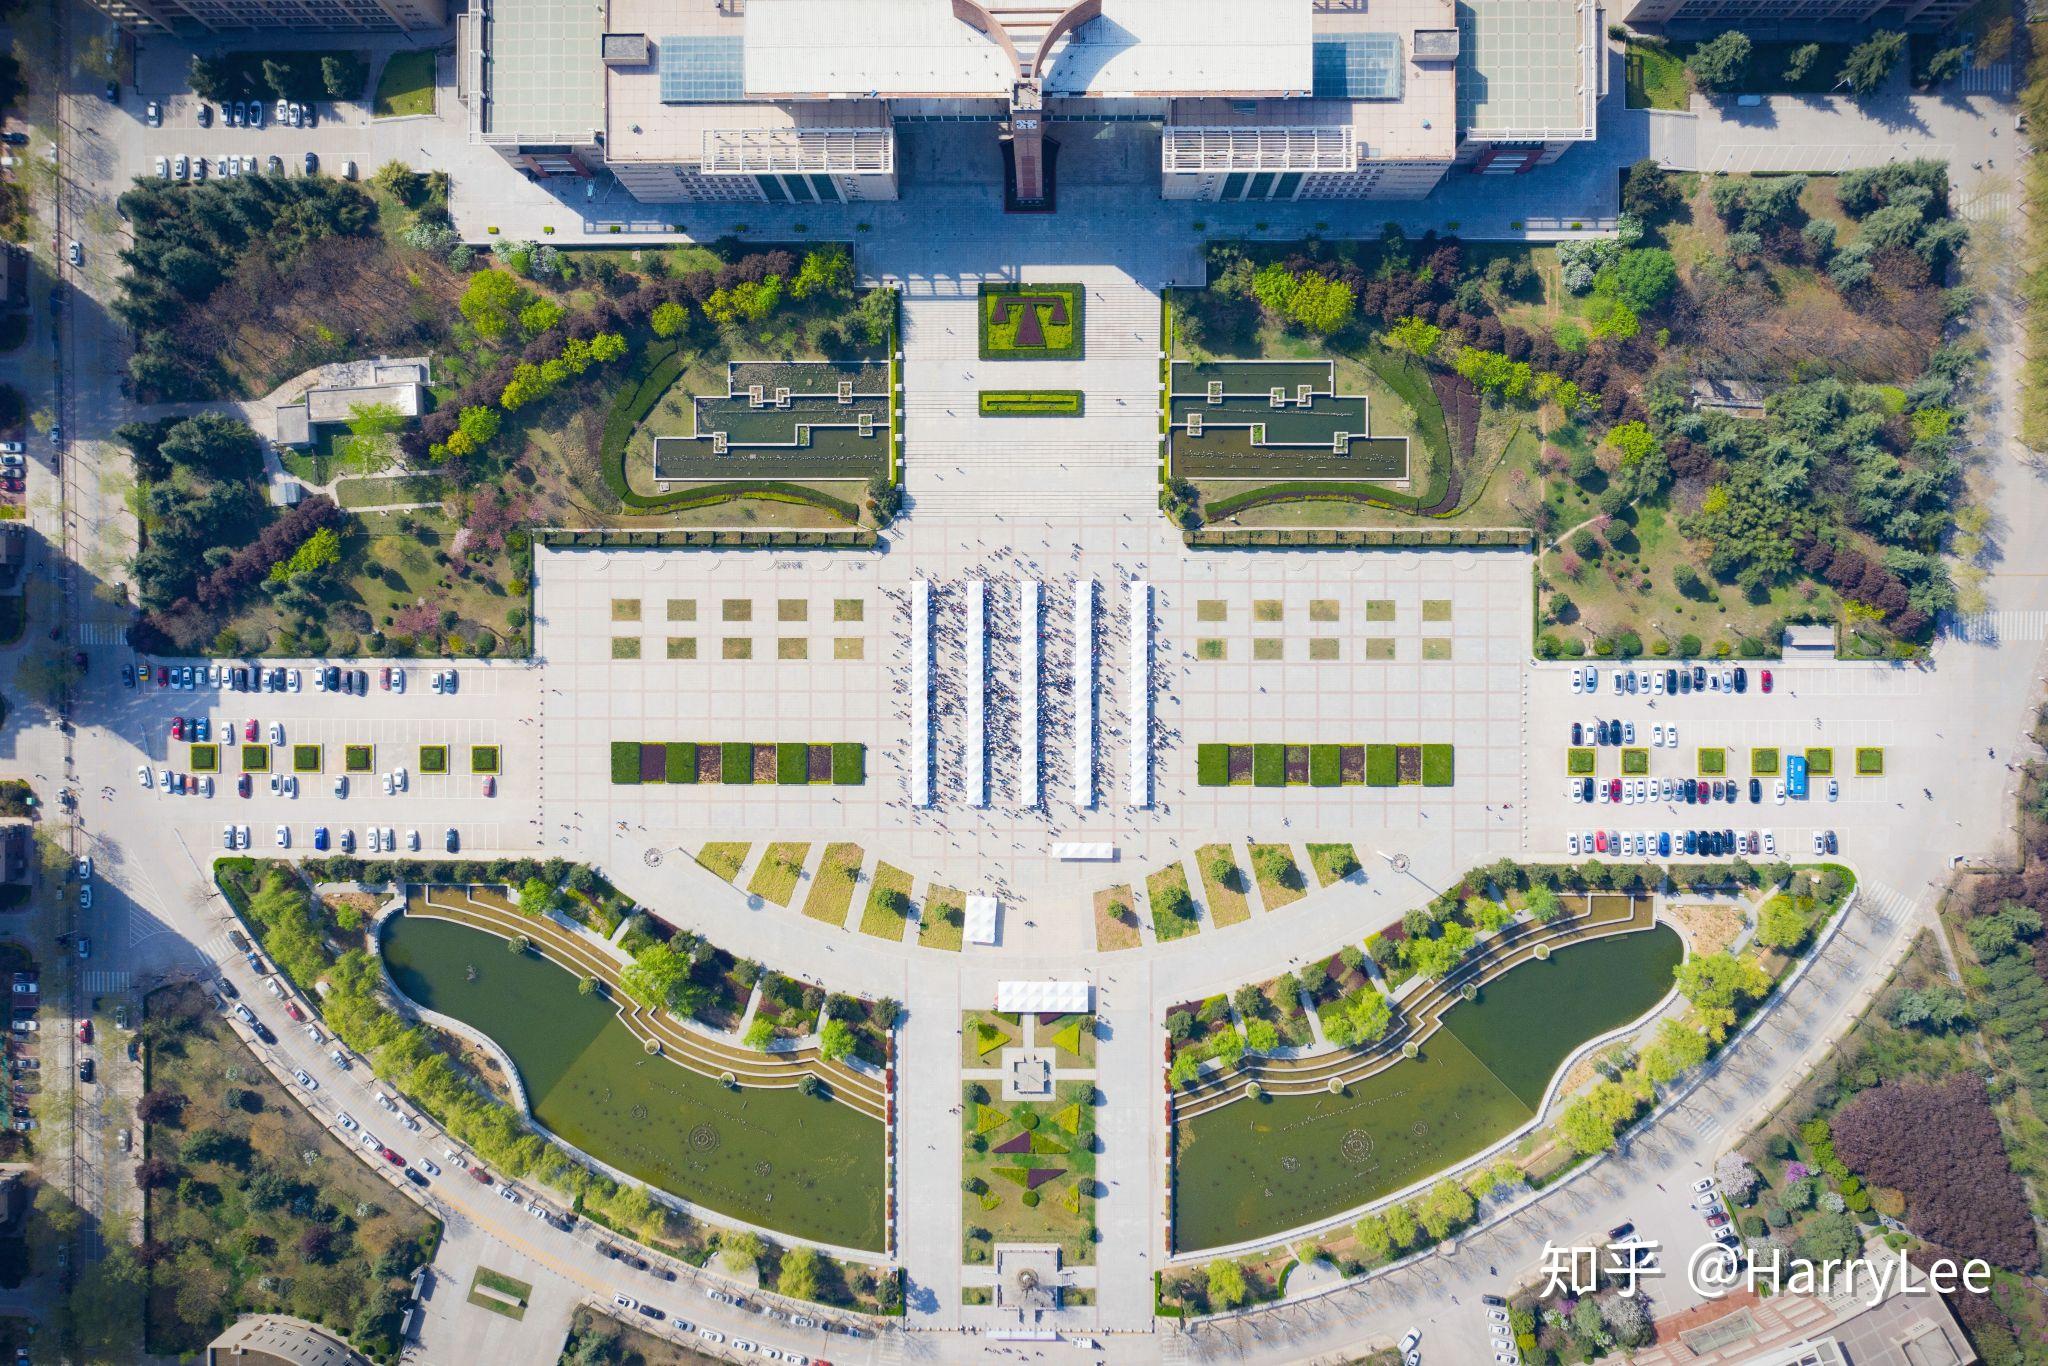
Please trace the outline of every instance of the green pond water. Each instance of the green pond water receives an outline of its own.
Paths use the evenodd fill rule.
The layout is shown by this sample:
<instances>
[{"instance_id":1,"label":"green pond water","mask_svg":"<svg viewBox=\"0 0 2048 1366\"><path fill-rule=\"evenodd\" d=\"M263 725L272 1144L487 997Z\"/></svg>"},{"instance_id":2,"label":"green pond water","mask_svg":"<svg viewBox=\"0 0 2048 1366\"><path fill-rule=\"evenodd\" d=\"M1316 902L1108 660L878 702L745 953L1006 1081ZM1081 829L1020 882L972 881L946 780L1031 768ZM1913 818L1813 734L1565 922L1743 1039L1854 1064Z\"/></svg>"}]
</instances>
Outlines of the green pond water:
<instances>
[{"instance_id":1,"label":"green pond water","mask_svg":"<svg viewBox=\"0 0 2048 1366\"><path fill-rule=\"evenodd\" d=\"M845 1105L786 1089L731 1089L663 1058L647 1056L604 997L579 995L574 975L535 954L513 955L502 938L453 922L400 915L386 922L382 952L394 982L411 1000L489 1034L514 1061L539 1122L570 1144L655 1186L712 1210L795 1235L854 1248L880 1250L884 1244L884 1133L882 1123Z\"/></svg>"},{"instance_id":2,"label":"green pond water","mask_svg":"<svg viewBox=\"0 0 2048 1366\"><path fill-rule=\"evenodd\" d=\"M1677 932L1661 927L1573 946L1515 968L1482 990L1478 1000L1453 1006L1416 1059L1402 1061L1336 1095L1285 1096L1233 1103L1182 1123L1176 1129L1176 1250L1186 1251L1245 1242L1338 1214L1454 1165L1528 1122L1558 1066L1584 1041L1642 1016L1668 992L1683 949Z\"/></svg>"}]
</instances>

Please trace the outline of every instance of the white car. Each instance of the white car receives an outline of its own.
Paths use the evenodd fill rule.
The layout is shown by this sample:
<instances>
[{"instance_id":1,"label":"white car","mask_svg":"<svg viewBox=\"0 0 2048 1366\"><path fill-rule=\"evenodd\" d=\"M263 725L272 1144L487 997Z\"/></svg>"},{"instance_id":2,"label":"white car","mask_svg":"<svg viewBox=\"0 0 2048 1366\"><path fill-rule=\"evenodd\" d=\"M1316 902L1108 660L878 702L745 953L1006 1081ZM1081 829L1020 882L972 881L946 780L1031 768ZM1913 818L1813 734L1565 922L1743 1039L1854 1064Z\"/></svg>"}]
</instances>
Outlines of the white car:
<instances>
[{"instance_id":1,"label":"white car","mask_svg":"<svg viewBox=\"0 0 2048 1366\"><path fill-rule=\"evenodd\" d=\"M409 769L405 766L399 766L393 773L397 788L401 791L409 790Z\"/></svg>"},{"instance_id":2,"label":"white car","mask_svg":"<svg viewBox=\"0 0 2048 1366\"><path fill-rule=\"evenodd\" d=\"M1786 800L1786 788L1784 780L1781 778L1774 781L1774 800L1776 804L1784 804Z\"/></svg>"},{"instance_id":3,"label":"white car","mask_svg":"<svg viewBox=\"0 0 2048 1366\"><path fill-rule=\"evenodd\" d=\"M285 795L295 799L298 794L298 778L294 775L287 775L284 780Z\"/></svg>"},{"instance_id":4,"label":"white car","mask_svg":"<svg viewBox=\"0 0 2048 1366\"><path fill-rule=\"evenodd\" d=\"M1827 800L1831 802L1837 801L1839 796L1839 784L1837 779L1829 778L1827 786Z\"/></svg>"},{"instance_id":5,"label":"white car","mask_svg":"<svg viewBox=\"0 0 2048 1366\"><path fill-rule=\"evenodd\" d=\"M1663 747L1665 738L1665 730L1663 724L1659 723L1652 726L1652 741L1653 747Z\"/></svg>"},{"instance_id":6,"label":"white car","mask_svg":"<svg viewBox=\"0 0 2048 1366\"><path fill-rule=\"evenodd\" d=\"M384 795L389 796L394 795L395 789L395 785L393 777L387 773L382 777L382 788Z\"/></svg>"},{"instance_id":7,"label":"white car","mask_svg":"<svg viewBox=\"0 0 2048 1366\"><path fill-rule=\"evenodd\" d=\"M301 691L301 675L298 669L294 668L287 671L287 691L295 693Z\"/></svg>"},{"instance_id":8,"label":"white car","mask_svg":"<svg viewBox=\"0 0 2048 1366\"><path fill-rule=\"evenodd\" d=\"M269 742L273 745L282 745L284 741L284 732L280 723L274 722L269 725Z\"/></svg>"},{"instance_id":9,"label":"white car","mask_svg":"<svg viewBox=\"0 0 2048 1366\"><path fill-rule=\"evenodd\" d=\"M1776 855L1777 847L1774 832L1765 830L1762 837L1764 852L1769 855Z\"/></svg>"},{"instance_id":10,"label":"white car","mask_svg":"<svg viewBox=\"0 0 2048 1366\"><path fill-rule=\"evenodd\" d=\"M1716 1183L1712 1177L1704 1177L1694 1182L1691 1187L1695 1193L1704 1195L1713 1192Z\"/></svg>"},{"instance_id":11,"label":"white car","mask_svg":"<svg viewBox=\"0 0 2048 1366\"><path fill-rule=\"evenodd\" d=\"M1817 856L1825 856L1825 843L1823 834L1819 831L1814 831L1812 838L1813 853ZM88 901L81 904L89 904Z\"/></svg>"},{"instance_id":12,"label":"white car","mask_svg":"<svg viewBox=\"0 0 2048 1366\"><path fill-rule=\"evenodd\" d=\"M270 792L274 795L280 795L283 790L283 780L281 775L274 772L269 775L268 784Z\"/></svg>"},{"instance_id":13,"label":"white car","mask_svg":"<svg viewBox=\"0 0 2048 1366\"><path fill-rule=\"evenodd\" d=\"M1404 1357L1416 1351L1419 1345L1421 1335L1418 1329L1410 1329L1401 1339L1398 1349Z\"/></svg>"},{"instance_id":14,"label":"white car","mask_svg":"<svg viewBox=\"0 0 2048 1366\"><path fill-rule=\"evenodd\" d=\"M308 1091L318 1091L318 1084L304 1069L294 1069L293 1074L294 1078Z\"/></svg>"},{"instance_id":15,"label":"white car","mask_svg":"<svg viewBox=\"0 0 2048 1366\"><path fill-rule=\"evenodd\" d=\"M1654 695L1664 695L1666 691L1665 677L1661 671L1653 671L1651 675L1651 690Z\"/></svg>"},{"instance_id":16,"label":"white car","mask_svg":"<svg viewBox=\"0 0 2048 1366\"><path fill-rule=\"evenodd\" d=\"M753 1353L759 1352L758 1344L743 1338L734 1338L731 1345L735 1350Z\"/></svg>"},{"instance_id":17,"label":"white car","mask_svg":"<svg viewBox=\"0 0 2048 1366\"><path fill-rule=\"evenodd\" d=\"M1575 856L1580 853L1580 839L1576 832L1567 833L1567 849L1568 853Z\"/></svg>"},{"instance_id":18,"label":"white car","mask_svg":"<svg viewBox=\"0 0 2048 1366\"><path fill-rule=\"evenodd\" d=\"M190 169L188 157L180 153L175 159L173 166L175 178L182 181L188 178Z\"/></svg>"},{"instance_id":19,"label":"white car","mask_svg":"<svg viewBox=\"0 0 2048 1366\"><path fill-rule=\"evenodd\" d=\"M409 829L407 833L407 846L410 851L418 851L421 846L420 834L417 829Z\"/></svg>"},{"instance_id":20,"label":"white car","mask_svg":"<svg viewBox=\"0 0 2048 1366\"><path fill-rule=\"evenodd\" d=\"M397 847L394 828L387 826L382 828L382 835L383 847L386 852L396 852Z\"/></svg>"},{"instance_id":21,"label":"white car","mask_svg":"<svg viewBox=\"0 0 2048 1366\"><path fill-rule=\"evenodd\" d=\"M147 765L140 765L137 769L138 783L142 788L149 789L153 784L151 771Z\"/></svg>"},{"instance_id":22,"label":"white car","mask_svg":"<svg viewBox=\"0 0 2048 1366\"><path fill-rule=\"evenodd\" d=\"M313 683L316 691L325 692L326 688L324 677L324 673L319 669L314 669L312 672Z\"/></svg>"},{"instance_id":23,"label":"white car","mask_svg":"<svg viewBox=\"0 0 2048 1366\"><path fill-rule=\"evenodd\" d=\"M303 1026L304 1031L312 1042L317 1046L324 1045L324 1037L316 1025L309 1022Z\"/></svg>"},{"instance_id":24,"label":"white car","mask_svg":"<svg viewBox=\"0 0 2048 1366\"><path fill-rule=\"evenodd\" d=\"M1666 726L1667 747L1677 748L1679 742L1679 727L1674 723Z\"/></svg>"},{"instance_id":25,"label":"white car","mask_svg":"<svg viewBox=\"0 0 2048 1366\"><path fill-rule=\"evenodd\" d=\"M430 1160L422 1158L418 1162L418 1167L430 1176L437 1176L441 1174L441 1168Z\"/></svg>"},{"instance_id":26,"label":"white car","mask_svg":"<svg viewBox=\"0 0 2048 1366\"><path fill-rule=\"evenodd\" d=\"M431 676L430 685L432 690L436 693L440 693L444 691L443 674L437 670Z\"/></svg>"},{"instance_id":27,"label":"white car","mask_svg":"<svg viewBox=\"0 0 2048 1366\"><path fill-rule=\"evenodd\" d=\"M1662 799L1666 802L1671 802L1675 800L1676 796L1675 780L1668 778L1662 780L1661 793Z\"/></svg>"},{"instance_id":28,"label":"white car","mask_svg":"<svg viewBox=\"0 0 2048 1366\"><path fill-rule=\"evenodd\" d=\"M234 828L232 824L224 824L222 828L222 848L232 851L236 846Z\"/></svg>"},{"instance_id":29,"label":"white car","mask_svg":"<svg viewBox=\"0 0 2048 1366\"><path fill-rule=\"evenodd\" d=\"M160 789L168 794L171 783L171 771L167 768L161 768L158 773L158 780Z\"/></svg>"},{"instance_id":30,"label":"white car","mask_svg":"<svg viewBox=\"0 0 2048 1366\"><path fill-rule=\"evenodd\" d=\"M359 1135L359 1140L364 1147L374 1149L380 1149L383 1145L380 1139L370 1131L363 1129Z\"/></svg>"},{"instance_id":31,"label":"white car","mask_svg":"<svg viewBox=\"0 0 2048 1366\"><path fill-rule=\"evenodd\" d=\"M469 1166L467 1159L461 1154L452 1148L444 1148L444 1156L451 1162L461 1169L467 1170Z\"/></svg>"},{"instance_id":32,"label":"white car","mask_svg":"<svg viewBox=\"0 0 2048 1366\"><path fill-rule=\"evenodd\" d=\"M389 1112L394 1114L398 1113L398 1107L391 1097L381 1091L374 1093L374 1097L379 1106Z\"/></svg>"},{"instance_id":33,"label":"white car","mask_svg":"<svg viewBox=\"0 0 2048 1366\"><path fill-rule=\"evenodd\" d=\"M612 1302L616 1308L629 1312L638 1311L639 1303L636 1299L622 1293L615 1293Z\"/></svg>"},{"instance_id":34,"label":"white car","mask_svg":"<svg viewBox=\"0 0 2048 1366\"><path fill-rule=\"evenodd\" d=\"M406 689L406 670L402 667L393 667L392 674L391 691L402 694Z\"/></svg>"},{"instance_id":35,"label":"white car","mask_svg":"<svg viewBox=\"0 0 2048 1366\"><path fill-rule=\"evenodd\" d=\"M1636 730L1632 721L1623 722L1624 728L1624 742L1629 745L1634 745L1636 741Z\"/></svg>"},{"instance_id":36,"label":"white car","mask_svg":"<svg viewBox=\"0 0 2048 1366\"><path fill-rule=\"evenodd\" d=\"M274 834L276 847L283 848L290 848L290 832L287 826L281 824L276 826Z\"/></svg>"},{"instance_id":37,"label":"white car","mask_svg":"<svg viewBox=\"0 0 2048 1366\"><path fill-rule=\"evenodd\" d=\"M1584 690L1584 672L1583 668L1574 667L1571 672L1570 688L1574 694L1581 694Z\"/></svg>"},{"instance_id":38,"label":"white car","mask_svg":"<svg viewBox=\"0 0 2048 1366\"><path fill-rule=\"evenodd\" d=\"M347 1056L339 1047L330 1051L330 1059L340 1068L345 1071L351 1070L351 1064Z\"/></svg>"},{"instance_id":39,"label":"white car","mask_svg":"<svg viewBox=\"0 0 2048 1366\"><path fill-rule=\"evenodd\" d=\"M357 1122L346 1111L337 1113L337 1122L346 1131L355 1131L358 1127Z\"/></svg>"},{"instance_id":40,"label":"white car","mask_svg":"<svg viewBox=\"0 0 2048 1366\"><path fill-rule=\"evenodd\" d=\"M368 837L369 851L374 853L383 852L380 832L375 826L368 828Z\"/></svg>"},{"instance_id":41,"label":"white car","mask_svg":"<svg viewBox=\"0 0 2048 1366\"><path fill-rule=\"evenodd\" d=\"M714 1344L722 1344L725 1339L721 1332L706 1326L699 1326L696 1330L697 1335L705 1340Z\"/></svg>"},{"instance_id":42,"label":"white car","mask_svg":"<svg viewBox=\"0 0 2048 1366\"><path fill-rule=\"evenodd\" d=\"M168 179L170 175L170 165L168 159L163 156L154 157L154 171L159 179Z\"/></svg>"},{"instance_id":43,"label":"white car","mask_svg":"<svg viewBox=\"0 0 2048 1366\"><path fill-rule=\"evenodd\" d=\"M349 790L347 775L338 775L335 780L333 788L333 795L338 798L347 798Z\"/></svg>"}]
</instances>

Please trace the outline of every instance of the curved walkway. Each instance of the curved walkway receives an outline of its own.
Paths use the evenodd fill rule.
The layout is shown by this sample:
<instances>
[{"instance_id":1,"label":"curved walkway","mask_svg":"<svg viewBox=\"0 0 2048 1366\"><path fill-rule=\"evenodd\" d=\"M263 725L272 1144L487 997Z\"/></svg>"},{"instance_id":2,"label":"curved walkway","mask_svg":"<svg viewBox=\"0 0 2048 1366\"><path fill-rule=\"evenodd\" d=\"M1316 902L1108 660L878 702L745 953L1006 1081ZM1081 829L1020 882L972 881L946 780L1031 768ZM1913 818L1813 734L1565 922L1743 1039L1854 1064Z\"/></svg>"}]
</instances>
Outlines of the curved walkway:
<instances>
[{"instance_id":1,"label":"curved walkway","mask_svg":"<svg viewBox=\"0 0 2048 1366\"><path fill-rule=\"evenodd\" d=\"M1651 928L1655 922L1654 897L1633 894L1626 916L1591 907L1585 914L1543 925L1527 922L1512 926L1486 943L1485 950L1452 975L1417 992L1399 1006L1396 1026L1373 1046L1295 1058L1251 1057L1205 1081L1199 1092L1175 1103L1174 1119L1191 1119L1244 1097L1249 1084L1258 1083L1269 1095L1300 1094L1339 1088L1361 1081L1402 1061L1407 1043L1421 1044L1441 1027L1444 1015L1463 1001L1463 990L1484 985L1547 950Z\"/></svg>"},{"instance_id":2,"label":"curved walkway","mask_svg":"<svg viewBox=\"0 0 2048 1366\"><path fill-rule=\"evenodd\" d=\"M644 1042L654 1041L669 1060L715 1079L730 1074L738 1085L764 1088L798 1086L806 1075L826 1085L833 1098L886 1123L888 1108L886 1085L840 1061L826 1061L813 1043L788 1052L764 1053L722 1043L681 1025L665 1012L647 1009L632 1000L620 984L620 964L548 918L527 916L508 906L494 905L466 889L432 888L409 897L405 914L448 920L505 938L524 937L545 957L578 976L595 978L606 986L626 1028Z\"/></svg>"}]
</instances>

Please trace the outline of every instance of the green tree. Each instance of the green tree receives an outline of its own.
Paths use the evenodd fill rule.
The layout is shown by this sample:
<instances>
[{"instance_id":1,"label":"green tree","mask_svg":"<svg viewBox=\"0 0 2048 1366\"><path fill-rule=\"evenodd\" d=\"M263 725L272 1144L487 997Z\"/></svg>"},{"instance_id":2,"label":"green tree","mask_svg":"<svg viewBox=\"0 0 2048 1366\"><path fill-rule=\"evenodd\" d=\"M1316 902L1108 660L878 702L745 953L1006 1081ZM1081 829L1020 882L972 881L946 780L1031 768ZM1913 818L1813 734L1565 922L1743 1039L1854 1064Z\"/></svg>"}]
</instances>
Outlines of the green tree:
<instances>
[{"instance_id":1,"label":"green tree","mask_svg":"<svg viewBox=\"0 0 2048 1366\"><path fill-rule=\"evenodd\" d=\"M1805 1222L1794 1248L1802 1258L1819 1263L1838 1262L1857 1255L1864 1241L1854 1219L1845 1213L1837 1211L1820 1213Z\"/></svg>"},{"instance_id":2,"label":"green tree","mask_svg":"<svg viewBox=\"0 0 2048 1366\"><path fill-rule=\"evenodd\" d=\"M516 276L507 271L488 269L473 275L458 302L458 309L478 335L488 340L495 340L504 336L528 297L527 289Z\"/></svg>"},{"instance_id":3,"label":"green tree","mask_svg":"<svg viewBox=\"0 0 2048 1366\"><path fill-rule=\"evenodd\" d=\"M669 301L661 304L652 310L649 319L650 326L656 337L667 338L675 336L687 324L688 314L686 307L679 302Z\"/></svg>"},{"instance_id":4,"label":"green tree","mask_svg":"<svg viewBox=\"0 0 2048 1366\"><path fill-rule=\"evenodd\" d=\"M1655 1084L1666 1084L1705 1061L1710 1046L1704 1035L1674 1020L1666 1019L1660 1025L1654 1041L1643 1053L1643 1062L1646 1073Z\"/></svg>"},{"instance_id":5,"label":"green tree","mask_svg":"<svg viewBox=\"0 0 2048 1366\"><path fill-rule=\"evenodd\" d=\"M1237 1262L1227 1259L1218 1259L1208 1264L1206 1273L1208 1294L1212 1309L1228 1309L1243 1303L1247 1299L1248 1289L1242 1268Z\"/></svg>"},{"instance_id":6,"label":"green tree","mask_svg":"<svg viewBox=\"0 0 2048 1366\"><path fill-rule=\"evenodd\" d=\"M799 301L817 295L835 297L851 294L854 281L854 266L851 256L843 246L833 245L807 253L791 285L791 292Z\"/></svg>"},{"instance_id":7,"label":"green tree","mask_svg":"<svg viewBox=\"0 0 2048 1366\"><path fill-rule=\"evenodd\" d=\"M1853 48L1844 61L1837 81L1859 97L1875 93L1884 83L1906 48L1907 37L1902 31L1880 30Z\"/></svg>"},{"instance_id":8,"label":"green tree","mask_svg":"<svg viewBox=\"0 0 2048 1366\"><path fill-rule=\"evenodd\" d=\"M1679 991L1697 1008L1710 1039L1718 1042L1735 1022L1737 1005L1760 998L1768 992L1771 981L1760 965L1750 956L1739 957L1724 951L1719 953L1693 956L1678 965L1674 972Z\"/></svg>"},{"instance_id":9,"label":"green tree","mask_svg":"<svg viewBox=\"0 0 2048 1366\"><path fill-rule=\"evenodd\" d=\"M1330 279L1317 272L1309 272L1299 278L1288 308L1288 317L1311 333L1326 336L1341 331L1350 324L1355 315L1355 293L1349 283Z\"/></svg>"},{"instance_id":10,"label":"green tree","mask_svg":"<svg viewBox=\"0 0 2048 1366\"><path fill-rule=\"evenodd\" d=\"M818 1253L808 1246L798 1245L783 1252L776 1285L777 1293L796 1299L816 1299L819 1285L820 1258Z\"/></svg>"},{"instance_id":11,"label":"green tree","mask_svg":"<svg viewBox=\"0 0 2048 1366\"><path fill-rule=\"evenodd\" d=\"M1354 1236L1361 1250L1370 1262L1386 1261L1393 1255L1394 1246L1384 1215L1372 1213L1362 1217L1354 1227Z\"/></svg>"},{"instance_id":12,"label":"green tree","mask_svg":"<svg viewBox=\"0 0 2048 1366\"><path fill-rule=\"evenodd\" d=\"M826 1021L819 1033L819 1049L821 1057L828 1062L843 1058L854 1050L856 1039L852 1030L843 1020L834 1019Z\"/></svg>"},{"instance_id":13,"label":"green tree","mask_svg":"<svg viewBox=\"0 0 2048 1366\"><path fill-rule=\"evenodd\" d=\"M1757 935L1758 942L1768 947L1788 949L1795 949L1806 940L1808 932L1806 919L1791 896L1781 893L1768 899L1759 912Z\"/></svg>"},{"instance_id":14,"label":"green tree","mask_svg":"<svg viewBox=\"0 0 2048 1366\"><path fill-rule=\"evenodd\" d=\"M1944 84L1961 75L1967 63L1969 52L1968 46L1958 45L1940 49L1929 57L1922 75L1922 84L1929 86Z\"/></svg>"},{"instance_id":15,"label":"green tree","mask_svg":"<svg viewBox=\"0 0 2048 1366\"><path fill-rule=\"evenodd\" d=\"M1694 49L1685 64L1696 86L1704 92L1713 93L1727 91L1737 86L1746 75L1753 45L1748 35L1737 29L1730 29Z\"/></svg>"},{"instance_id":16,"label":"green tree","mask_svg":"<svg viewBox=\"0 0 2048 1366\"><path fill-rule=\"evenodd\" d=\"M1387 331L1386 338L1391 346L1420 358L1426 358L1434 354L1443 337L1442 328L1411 315L1401 318Z\"/></svg>"},{"instance_id":17,"label":"green tree","mask_svg":"<svg viewBox=\"0 0 2048 1366\"><path fill-rule=\"evenodd\" d=\"M1419 1220L1432 1239L1440 1242L1454 1228L1469 1220L1474 1215L1475 1205L1470 1193L1453 1181L1443 1178L1433 1185L1417 1202Z\"/></svg>"},{"instance_id":18,"label":"green tree","mask_svg":"<svg viewBox=\"0 0 2048 1366\"><path fill-rule=\"evenodd\" d=\"M1530 888L1525 898L1525 906L1531 916L1540 923L1547 923L1565 913L1566 907L1553 889L1539 884Z\"/></svg>"},{"instance_id":19,"label":"green tree","mask_svg":"<svg viewBox=\"0 0 2048 1366\"><path fill-rule=\"evenodd\" d=\"M1346 1003L1344 1016L1351 1029L1353 1041L1359 1044L1374 1043L1385 1035L1392 1023L1392 1006L1387 997L1377 990L1367 986Z\"/></svg>"},{"instance_id":20,"label":"green tree","mask_svg":"<svg viewBox=\"0 0 2048 1366\"><path fill-rule=\"evenodd\" d=\"M1386 1228L1396 1251L1408 1248L1415 1240L1419 1231L1415 1216L1408 1206L1404 1204L1390 1207L1384 1213Z\"/></svg>"},{"instance_id":21,"label":"green tree","mask_svg":"<svg viewBox=\"0 0 2048 1366\"><path fill-rule=\"evenodd\" d=\"M536 298L519 309L518 319L521 332L528 340L541 336L560 324L566 314L564 307L550 298Z\"/></svg>"},{"instance_id":22,"label":"green tree","mask_svg":"<svg viewBox=\"0 0 2048 1366\"><path fill-rule=\"evenodd\" d=\"M519 909L523 914L534 917L542 916L555 906L558 895L557 890L539 877L528 878L521 886L518 898Z\"/></svg>"},{"instance_id":23,"label":"green tree","mask_svg":"<svg viewBox=\"0 0 2048 1366\"><path fill-rule=\"evenodd\" d=\"M763 1241L757 1234L747 1230L727 1230L719 1233L719 1252L721 1260L736 1274L744 1274L755 1270L765 1253Z\"/></svg>"},{"instance_id":24,"label":"green tree","mask_svg":"<svg viewBox=\"0 0 2048 1366\"><path fill-rule=\"evenodd\" d=\"M1789 83L1796 83L1804 79L1822 52L1819 43L1807 43L1795 48L1787 55L1783 68L1783 75Z\"/></svg>"},{"instance_id":25,"label":"green tree","mask_svg":"<svg viewBox=\"0 0 2048 1366\"><path fill-rule=\"evenodd\" d=\"M1652 312L1667 300L1676 286L1677 276L1675 261L1670 251L1661 248L1638 248L1623 251L1596 274L1595 290L1617 299L1639 314Z\"/></svg>"}]
</instances>

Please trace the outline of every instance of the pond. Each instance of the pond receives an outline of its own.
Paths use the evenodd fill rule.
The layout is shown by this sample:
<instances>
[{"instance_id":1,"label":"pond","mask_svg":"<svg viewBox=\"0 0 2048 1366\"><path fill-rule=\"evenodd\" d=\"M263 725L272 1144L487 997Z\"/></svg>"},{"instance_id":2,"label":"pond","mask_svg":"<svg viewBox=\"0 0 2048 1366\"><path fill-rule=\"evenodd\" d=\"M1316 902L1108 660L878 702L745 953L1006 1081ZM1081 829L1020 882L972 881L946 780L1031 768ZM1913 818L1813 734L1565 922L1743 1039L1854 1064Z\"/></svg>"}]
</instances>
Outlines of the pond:
<instances>
[{"instance_id":1,"label":"pond","mask_svg":"<svg viewBox=\"0 0 2048 1366\"><path fill-rule=\"evenodd\" d=\"M495 1039L517 1067L538 1121L565 1141L620 1170L710 1210L794 1235L859 1249L883 1249L884 1130L880 1122L846 1105L786 1089L732 1089L661 1057L649 1057L603 996L579 994L575 975L532 952L514 956L500 937L445 920L399 915L387 921L381 948L397 988L418 1004L468 1024Z\"/></svg>"},{"instance_id":2,"label":"pond","mask_svg":"<svg viewBox=\"0 0 2048 1366\"><path fill-rule=\"evenodd\" d=\"M1262 1238L1341 1213L1457 1164L1528 1122L1563 1059L1586 1041L1648 1012L1670 990L1683 945L1675 930L1659 927L1579 944L1517 967L1483 989L1476 1001L1453 1006L1416 1059L1401 1061L1337 1094L1294 1095L1235 1102L1181 1123L1177 1128L1175 1250L1188 1251Z\"/></svg>"}]
</instances>

